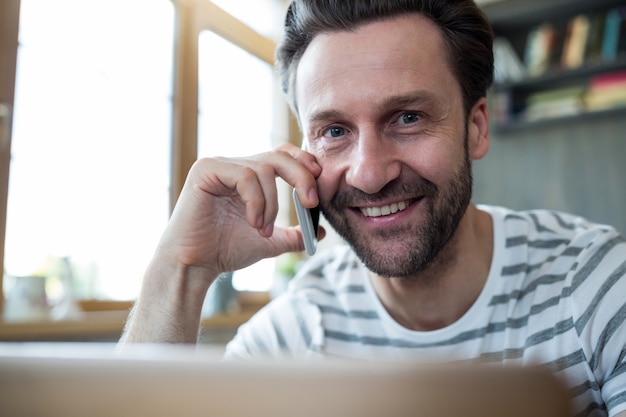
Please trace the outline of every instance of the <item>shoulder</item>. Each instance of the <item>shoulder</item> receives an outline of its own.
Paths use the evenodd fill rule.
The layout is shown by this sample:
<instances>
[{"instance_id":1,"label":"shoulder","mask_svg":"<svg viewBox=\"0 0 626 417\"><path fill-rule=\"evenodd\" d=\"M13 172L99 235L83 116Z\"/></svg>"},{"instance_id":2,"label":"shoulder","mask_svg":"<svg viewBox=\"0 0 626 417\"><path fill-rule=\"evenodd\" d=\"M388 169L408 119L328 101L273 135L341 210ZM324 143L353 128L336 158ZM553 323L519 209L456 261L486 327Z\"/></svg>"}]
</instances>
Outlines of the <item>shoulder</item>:
<instances>
[{"instance_id":1,"label":"shoulder","mask_svg":"<svg viewBox=\"0 0 626 417\"><path fill-rule=\"evenodd\" d=\"M623 300L623 295L626 291L626 239L612 226L595 223L582 217L558 211L542 210L513 211L508 209L487 207L486 211L493 215L494 229L501 229L500 244L505 247L500 250L507 262L500 272L505 278L517 276L523 294L534 294L539 301L554 297L563 308L561 312L569 314L581 339L586 334L587 355L593 356L594 346L603 336L597 332L624 321L626 314L626 304ZM621 346L626 346L626 336Z\"/></svg>"},{"instance_id":2,"label":"shoulder","mask_svg":"<svg viewBox=\"0 0 626 417\"><path fill-rule=\"evenodd\" d=\"M492 272L502 278L501 284L526 293L531 289L543 295L550 294L556 297L560 294L568 300L584 298L583 304L589 303L587 296L594 293L608 280L618 279L625 281L624 270L626 262L626 240L612 227L592 222L582 217L562 212L550 210L536 210L516 211L499 207L481 207L492 215L494 227L494 261Z\"/></svg>"},{"instance_id":3,"label":"shoulder","mask_svg":"<svg viewBox=\"0 0 626 417\"><path fill-rule=\"evenodd\" d=\"M533 249L547 250L551 248L560 249L567 247L578 248L582 250L592 251L604 245L618 246L624 244L625 240L615 228L611 226L594 222L580 216L560 211L541 209L518 211L500 207L480 205L479 208L489 213L493 220L495 229L500 229L507 247L518 245L523 245Z\"/></svg>"}]
</instances>

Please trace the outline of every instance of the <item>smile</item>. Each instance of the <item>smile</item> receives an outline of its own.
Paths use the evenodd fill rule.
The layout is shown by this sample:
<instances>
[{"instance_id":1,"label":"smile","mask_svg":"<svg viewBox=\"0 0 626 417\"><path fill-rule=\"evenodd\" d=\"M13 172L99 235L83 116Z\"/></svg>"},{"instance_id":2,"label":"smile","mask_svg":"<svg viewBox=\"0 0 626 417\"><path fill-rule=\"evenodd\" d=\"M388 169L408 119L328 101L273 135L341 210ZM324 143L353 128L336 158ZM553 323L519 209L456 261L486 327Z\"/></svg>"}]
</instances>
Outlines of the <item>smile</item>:
<instances>
[{"instance_id":1,"label":"smile","mask_svg":"<svg viewBox=\"0 0 626 417\"><path fill-rule=\"evenodd\" d=\"M400 202L378 207L373 207L359 208L362 214L367 217L378 217L385 216L399 212L405 210L409 206L410 202L409 200L405 200Z\"/></svg>"}]
</instances>

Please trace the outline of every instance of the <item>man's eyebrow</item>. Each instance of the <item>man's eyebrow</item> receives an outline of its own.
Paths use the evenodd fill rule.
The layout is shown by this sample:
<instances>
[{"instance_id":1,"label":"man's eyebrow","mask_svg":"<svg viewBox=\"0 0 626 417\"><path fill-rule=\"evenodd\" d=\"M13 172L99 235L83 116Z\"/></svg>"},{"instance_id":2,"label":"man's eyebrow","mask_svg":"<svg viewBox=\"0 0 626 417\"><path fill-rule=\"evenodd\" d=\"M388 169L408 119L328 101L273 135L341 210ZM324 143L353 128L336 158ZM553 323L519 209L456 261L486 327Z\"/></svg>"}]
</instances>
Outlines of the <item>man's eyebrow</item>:
<instances>
[{"instance_id":1,"label":"man's eyebrow","mask_svg":"<svg viewBox=\"0 0 626 417\"><path fill-rule=\"evenodd\" d=\"M312 123L329 120L333 120L340 119L343 117L341 112L334 110L324 110L317 112L313 113L310 119L311 124Z\"/></svg>"},{"instance_id":2,"label":"man's eyebrow","mask_svg":"<svg viewBox=\"0 0 626 417\"><path fill-rule=\"evenodd\" d=\"M385 111L391 108L400 108L418 104L433 107L441 106L441 100L435 95L427 91L420 90L407 94L389 97L376 106L382 111ZM326 109L313 113L309 119L310 123L323 122L329 120L339 120L344 118L344 115L339 111L332 109Z\"/></svg>"},{"instance_id":3,"label":"man's eyebrow","mask_svg":"<svg viewBox=\"0 0 626 417\"><path fill-rule=\"evenodd\" d=\"M419 104L431 106L438 106L441 104L441 100L435 95L427 91L420 90L420 91L413 92L405 95L393 96L386 99L379 105L379 108L385 110L385 109L403 107L416 104Z\"/></svg>"}]
</instances>

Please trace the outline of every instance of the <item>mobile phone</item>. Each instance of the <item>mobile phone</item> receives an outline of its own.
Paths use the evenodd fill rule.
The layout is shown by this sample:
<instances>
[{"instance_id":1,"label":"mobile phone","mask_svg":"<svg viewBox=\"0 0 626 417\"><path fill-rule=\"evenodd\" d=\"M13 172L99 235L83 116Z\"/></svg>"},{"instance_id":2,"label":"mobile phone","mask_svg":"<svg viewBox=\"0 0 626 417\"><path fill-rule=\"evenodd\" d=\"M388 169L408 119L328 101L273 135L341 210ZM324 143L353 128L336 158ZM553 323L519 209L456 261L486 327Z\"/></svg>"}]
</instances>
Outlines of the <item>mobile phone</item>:
<instances>
[{"instance_id":1,"label":"mobile phone","mask_svg":"<svg viewBox=\"0 0 626 417\"><path fill-rule=\"evenodd\" d=\"M296 210L297 217L302 231L303 239L306 252L309 256L313 255L315 253L317 246L317 236L319 221L319 208L317 207L310 209L303 207L299 200L295 188L293 191L293 198Z\"/></svg>"}]
</instances>

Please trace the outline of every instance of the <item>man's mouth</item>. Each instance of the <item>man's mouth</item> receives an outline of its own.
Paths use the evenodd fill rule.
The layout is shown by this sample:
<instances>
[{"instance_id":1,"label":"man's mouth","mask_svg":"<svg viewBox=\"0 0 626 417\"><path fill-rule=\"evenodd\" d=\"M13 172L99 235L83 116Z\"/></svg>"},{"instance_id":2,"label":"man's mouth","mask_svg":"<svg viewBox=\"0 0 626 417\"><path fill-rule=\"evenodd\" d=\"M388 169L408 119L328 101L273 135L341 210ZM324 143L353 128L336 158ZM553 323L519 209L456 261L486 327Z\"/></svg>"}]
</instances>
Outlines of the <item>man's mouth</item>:
<instances>
[{"instance_id":1,"label":"man's mouth","mask_svg":"<svg viewBox=\"0 0 626 417\"><path fill-rule=\"evenodd\" d=\"M369 207L359 208L362 214L367 217L378 217L385 216L399 212L405 210L410 205L411 201L410 200L406 200L400 202L382 206L374 207Z\"/></svg>"}]
</instances>

